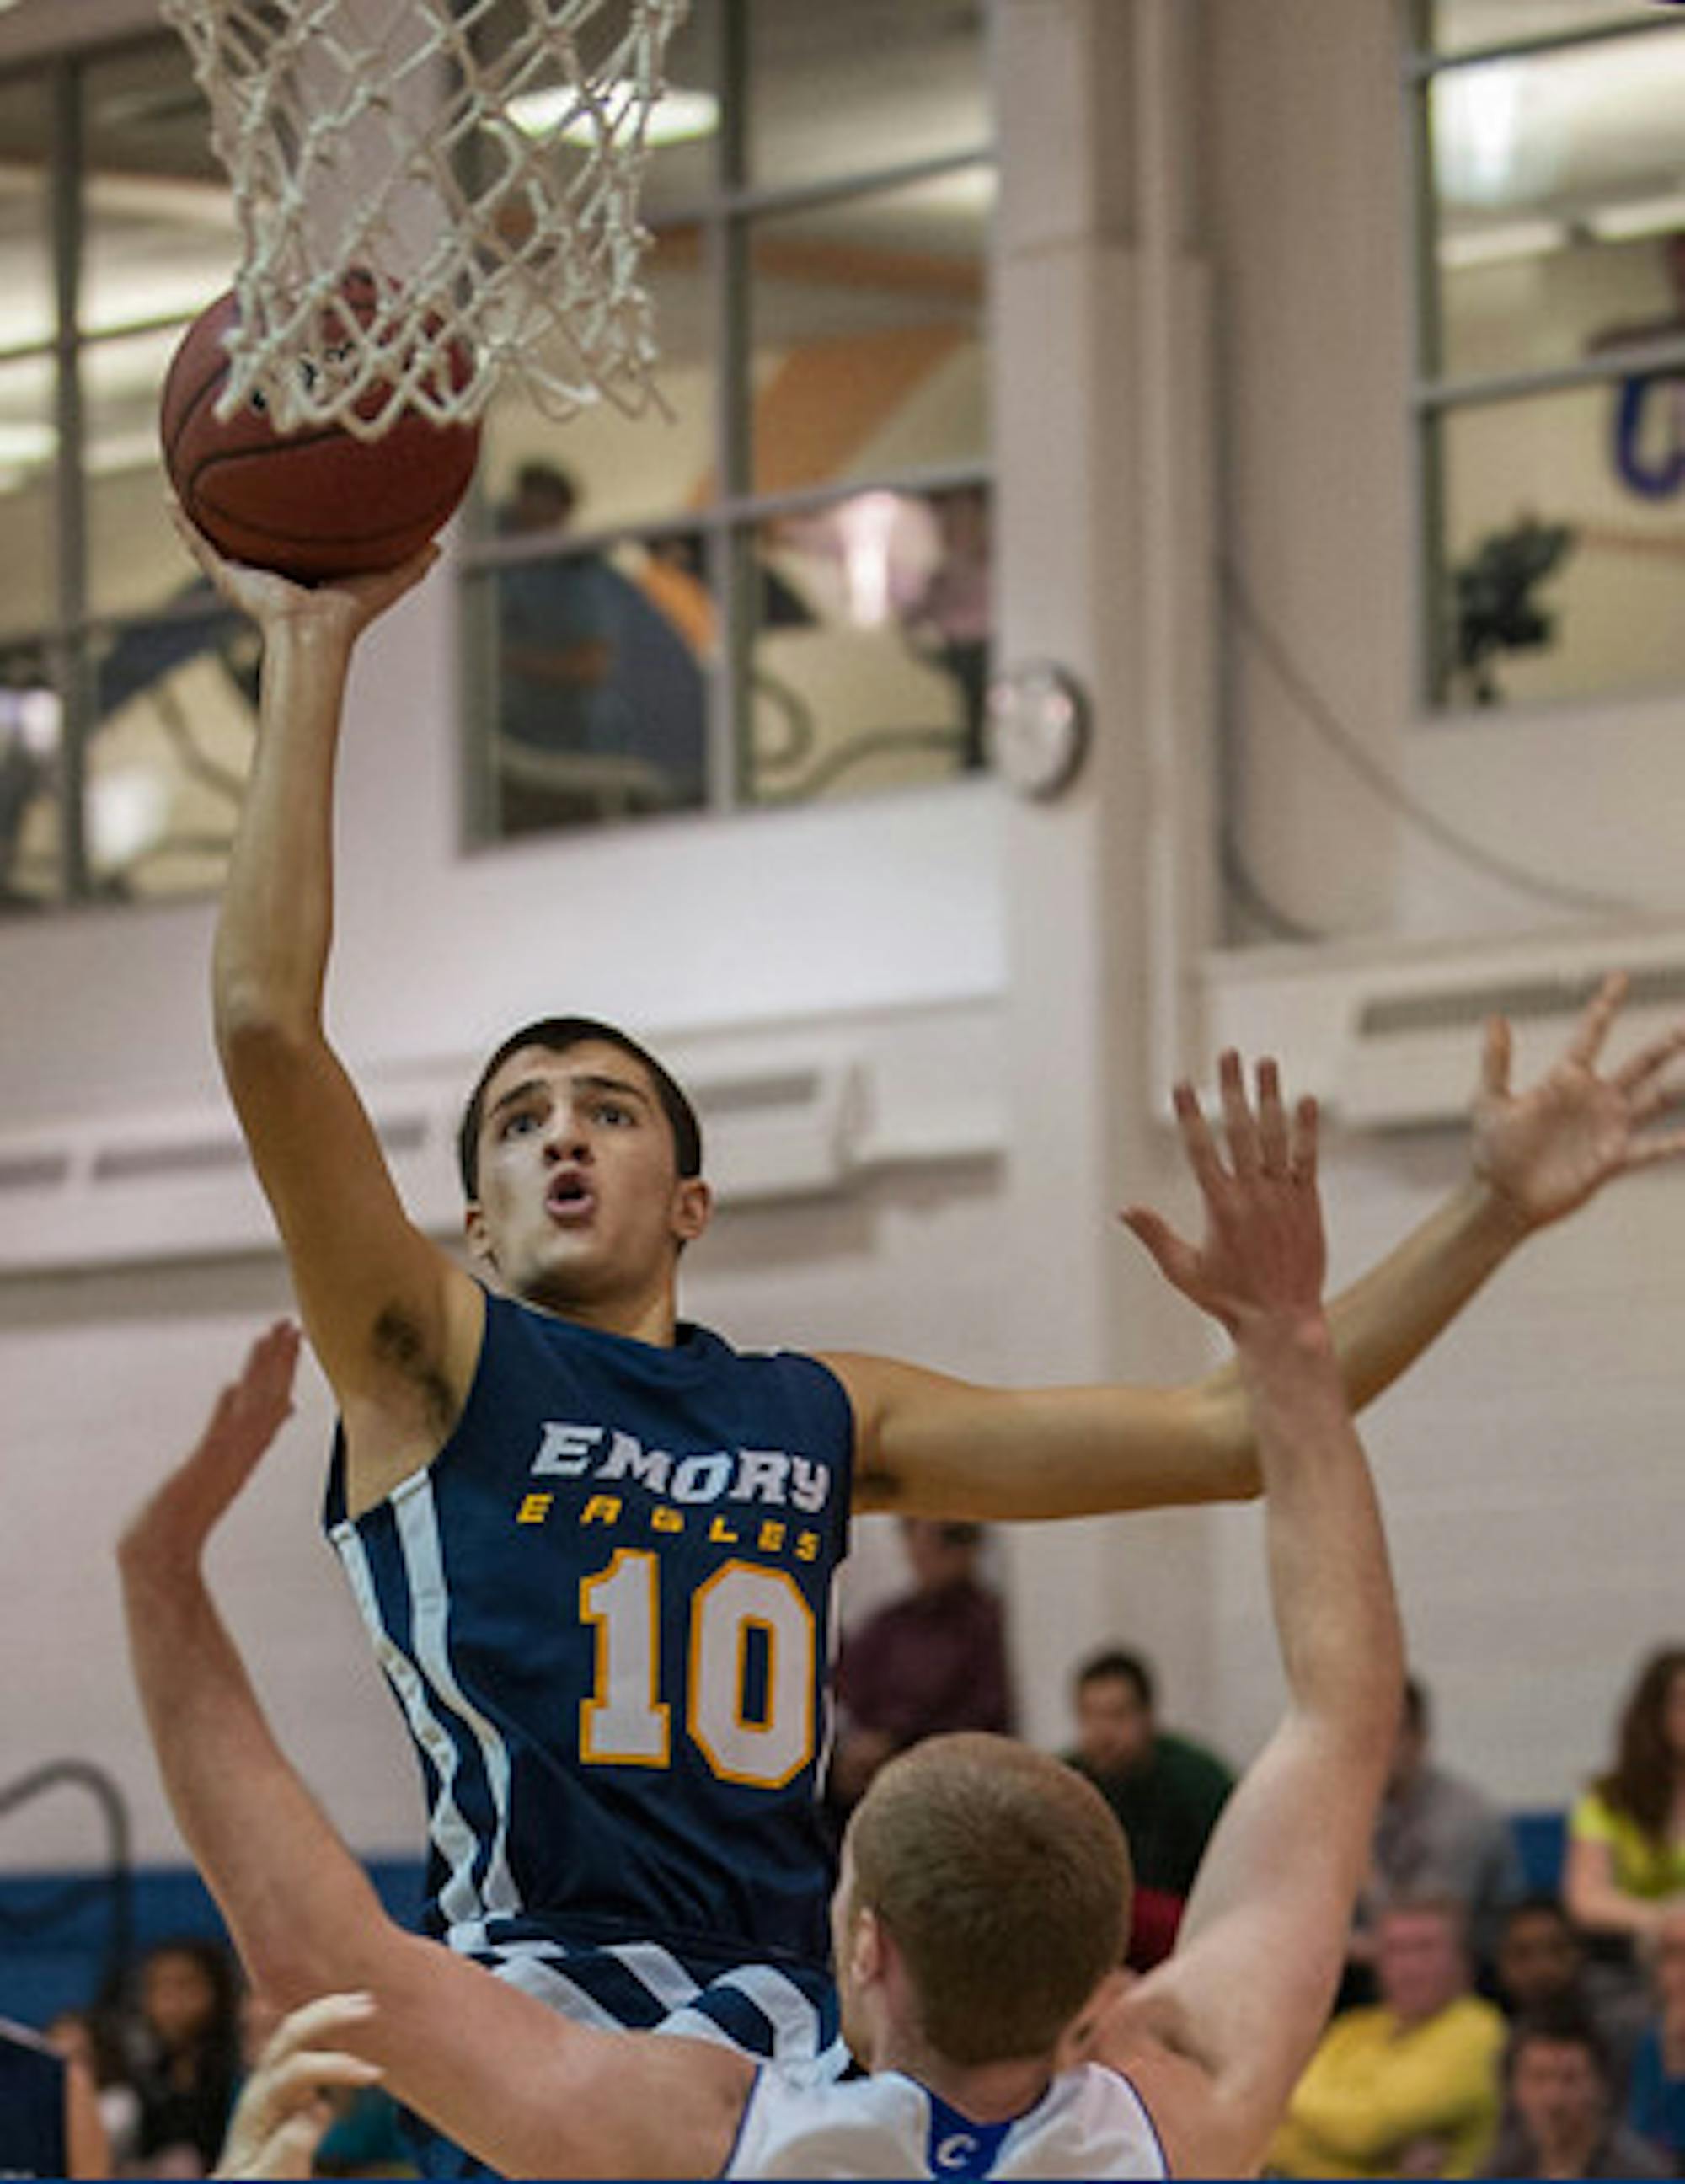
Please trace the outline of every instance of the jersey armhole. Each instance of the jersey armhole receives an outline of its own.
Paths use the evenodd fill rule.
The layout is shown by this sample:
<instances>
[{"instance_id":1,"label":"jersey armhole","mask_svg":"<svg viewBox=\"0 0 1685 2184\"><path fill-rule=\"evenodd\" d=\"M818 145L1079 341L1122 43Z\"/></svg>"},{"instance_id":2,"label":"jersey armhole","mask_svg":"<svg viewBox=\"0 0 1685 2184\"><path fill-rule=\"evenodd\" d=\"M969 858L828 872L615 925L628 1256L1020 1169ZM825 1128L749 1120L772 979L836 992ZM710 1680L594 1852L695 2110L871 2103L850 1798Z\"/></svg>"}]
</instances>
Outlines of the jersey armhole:
<instances>
[{"instance_id":1,"label":"jersey armhole","mask_svg":"<svg viewBox=\"0 0 1685 2184\"><path fill-rule=\"evenodd\" d=\"M412 1468L354 1518L348 1516L348 1458L342 1416L336 1416L323 1507L322 1529L335 1542L345 1530L355 1530L364 1519L392 1505L422 1480L434 1476L463 1438L487 1370L487 1362L492 1346L493 1318L510 1302L489 1288L476 1274L470 1276L481 1292L483 1307L480 1345L468 1389L451 1431L429 1459Z\"/></svg>"},{"instance_id":2,"label":"jersey armhole","mask_svg":"<svg viewBox=\"0 0 1685 2184\"><path fill-rule=\"evenodd\" d=\"M1162 2175L1166 2180L1174 2180L1176 2173L1171 2161L1164 2139L1148 2102L1129 2072L1109 2063L1095 2060L1088 2066L1104 2071L1126 2088L1158 2153Z\"/></svg>"},{"instance_id":3,"label":"jersey armhole","mask_svg":"<svg viewBox=\"0 0 1685 2184\"><path fill-rule=\"evenodd\" d=\"M761 2091L767 2065L760 2062L756 2066L731 2142L722 2164L715 2175L721 2180L729 2178L747 2133L751 2116Z\"/></svg>"}]
</instances>

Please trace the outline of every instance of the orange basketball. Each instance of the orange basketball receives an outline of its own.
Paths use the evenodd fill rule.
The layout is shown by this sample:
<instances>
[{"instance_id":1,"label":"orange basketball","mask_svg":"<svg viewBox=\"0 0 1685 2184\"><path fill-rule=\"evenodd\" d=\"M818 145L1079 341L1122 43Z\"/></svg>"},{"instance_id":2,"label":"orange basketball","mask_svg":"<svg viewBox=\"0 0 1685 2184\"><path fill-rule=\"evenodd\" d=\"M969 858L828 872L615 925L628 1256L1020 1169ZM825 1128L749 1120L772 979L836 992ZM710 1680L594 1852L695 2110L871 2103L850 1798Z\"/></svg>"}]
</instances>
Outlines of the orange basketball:
<instances>
[{"instance_id":1,"label":"orange basketball","mask_svg":"<svg viewBox=\"0 0 1685 2184\"><path fill-rule=\"evenodd\" d=\"M189 520L227 557L307 582L391 569L414 557L458 508L473 477L481 438L477 425L440 425L411 410L402 414L382 437L365 442L335 425L309 425L284 436L275 431L257 398L223 421L214 413L229 369L223 337L237 320L237 301L231 291L215 299L187 329L171 361L160 399L160 433L166 470ZM374 277L355 270L348 276L342 292L365 322L375 306ZM456 386L467 378L465 356L447 353ZM385 397L378 387L359 406L372 412Z\"/></svg>"}]
</instances>

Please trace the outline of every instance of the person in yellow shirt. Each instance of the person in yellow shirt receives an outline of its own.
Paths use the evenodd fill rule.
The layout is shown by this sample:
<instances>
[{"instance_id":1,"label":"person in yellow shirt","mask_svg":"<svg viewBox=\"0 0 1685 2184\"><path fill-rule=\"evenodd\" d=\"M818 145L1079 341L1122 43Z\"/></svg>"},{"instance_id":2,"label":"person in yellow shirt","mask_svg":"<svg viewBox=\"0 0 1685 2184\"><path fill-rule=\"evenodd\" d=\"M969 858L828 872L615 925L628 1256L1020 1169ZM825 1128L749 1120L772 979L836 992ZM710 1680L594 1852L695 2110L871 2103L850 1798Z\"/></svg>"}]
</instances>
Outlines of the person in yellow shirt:
<instances>
[{"instance_id":1,"label":"person in yellow shirt","mask_svg":"<svg viewBox=\"0 0 1685 2184\"><path fill-rule=\"evenodd\" d=\"M1269 2155L1271 2173L1297 2178L1468 2177L1478 2173L1497 2131L1505 2028L1500 2012L1471 1991L1471 1973L1460 1908L1448 1898L1393 1905L1382 1914L1376 1928L1375 1969L1381 1999L1376 2005L1345 2013L1332 2022L1295 2090Z\"/></svg>"},{"instance_id":2,"label":"person in yellow shirt","mask_svg":"<svg viewBox=\"0 0 1685 2184\"><path fill-rule=\"evenodd\" d=\"M1685 1647L1676 1643L1659 1648L1641 1665L1621 1713L1613 1765L1578 1799L1571 1814L1563 1897L1575 1921L1604 1945L1653 1941L1669 1914L1685 1907Z\"/></svg>"}]
</instances>

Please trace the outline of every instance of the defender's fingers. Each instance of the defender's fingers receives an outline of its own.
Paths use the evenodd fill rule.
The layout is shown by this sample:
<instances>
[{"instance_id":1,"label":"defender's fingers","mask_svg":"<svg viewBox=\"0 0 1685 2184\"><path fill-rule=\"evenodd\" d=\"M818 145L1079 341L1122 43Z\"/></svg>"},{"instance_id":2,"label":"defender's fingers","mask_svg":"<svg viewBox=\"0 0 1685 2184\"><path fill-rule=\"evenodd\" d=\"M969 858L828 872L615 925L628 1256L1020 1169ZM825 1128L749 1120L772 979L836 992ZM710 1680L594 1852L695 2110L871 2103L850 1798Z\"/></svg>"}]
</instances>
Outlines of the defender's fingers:
<instances>
[{"instance_id":1,"label":"defender's fingers","mask_svg":"<svg viewBox=\"0 0 1685 2184\"><path fill-rule=\"evenodd\" d=\"M1486 1021L1482 1059L1482 1089L1486 1095L1501 1099L1509 1095L1512 1049L1512 1031L1507 1018L1493 1016Z\"/></svg>"},{"instance_id":2,"label":"defender's fingers","mask_svg":"<svg viewBox=\"0 0 1685 2184\"><path fill-rule=\"evenodd\" d=\"M1289 1128L1287 1112L1282 1100L1278 1066L1274 1057L1264 1057L1259 1061L1256 1071L1258 1138L1263 1173L1274 1178L1288 1174L1290 1163Z\"/></svg>"},{"instance_id":3,"label":"defender's fingers","mask_svg":"<svg viewBox=\"0 0 1685 2184\"><path fill-rule=\"evenodd\" d=\"M1175 1113L1186 1157L1201 1190L1208 1192L1224 1181L1224 1173L1216 1146L1192 1084L1185 1079L1176 1085L1173 1095Z\"/></svg>"},{"instance_id":4,"label":"defender's fingers","mask_svg":"<svg viewBox=\"0 0 1685 2184\"><path fill-rule=\"evenodd\" d=\"M1685 1022L1643 1046L1611 1075L1610 1082L1623 1094L1632 1094L1685 1049Z\"/></svg>"},{"instance_id":5,"label":"defender's fingers","mask_svg":"<svg viewBox=\"0 0 1685 2184\"><path fill-rule=\"evenodd\" d=\"M1624 971L1606 974L1585 1010L1579 1028L1566 1049L1568 1058L1586 1067L1593 1065L1627 991L1628 979Z\"/></svg>"},{"instance_id":6,"label":"defender's fingers","mask_svg":"<svg viewBox=\"0 0 1685 2184\"><path fill-rule=\"evenodd\" d=\"M1143 1246L1161 1268L1165 1270L1179 1254L1187 1253L1191 1248L1159 1213L1146 1206L1131 1206L1120 1210L1118 1219Z\"/></svg>"},{"instance_id":7,"label":"defender's fingers","mask_svg":"<svg viewBox=\"0 0 1685 2184\"><path fill-rule=\"evenodd\" d=\"M1258 1173L1261 1157L1256 1122L1246 1093L1243 1072L1238 1052L1232 1049L1223 1051L1219 1061L1219 1088L1231 1164L1237 1177L1248 1177Z\"/></svg>"},{"instance_id":8,"label":"defender's fingers","mask_svg":"<svg viewBox=\"0 0 1685 2184\"><path fill-rule=\"evenodd\" d=\"M1685 1130L1674 1130L1636 1141L1628 1148L1623 1165L1628 1171L1685 1156Z\"/></svg>"},{"instance_id":9,"label":"defender's fingers","mask_svg":"<svg viewBox=\"0 0 1685 2184\"><path fill-rule=\"evenodd\" d=\"M1320 1118L1318 1104L1314 1095L1303 1095L1294 1107L1292 1128L1289 1172L1294 1182L1303 1184L1314 1183L1316 1178Z\"/></svg>"}]
</instances>

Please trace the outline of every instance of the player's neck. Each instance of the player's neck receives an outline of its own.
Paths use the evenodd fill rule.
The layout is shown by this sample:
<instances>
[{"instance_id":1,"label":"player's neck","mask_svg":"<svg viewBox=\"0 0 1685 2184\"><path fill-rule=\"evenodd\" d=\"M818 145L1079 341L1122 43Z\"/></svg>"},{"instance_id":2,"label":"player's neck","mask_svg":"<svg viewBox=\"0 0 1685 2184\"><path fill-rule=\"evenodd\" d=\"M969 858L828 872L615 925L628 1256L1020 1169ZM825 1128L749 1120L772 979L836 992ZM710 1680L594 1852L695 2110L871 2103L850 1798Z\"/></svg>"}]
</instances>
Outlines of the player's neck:
<instances>
[{"instance_id":1,"label":"player's neck","mask_svg":"<svg viewBox=\"0 0 1685 2184\"><path fill-rule=\"evenodd\" d=\"M672 1347L676 1339L677 1319L676 1298L670 1286L652 1292L589 1297L527 1295L521 1301L570 1323L662 1347Z\"/></svg>"},{"instance_id":2,"label":"player's neck","mask_svg":"<svg viewBox=\"0 0 1685 2184\"><path fill-rule=\"evenodd\" d=\"M890 2037L873 2063L874 2070L896 2070L913 2079L973 2123L986 2124L1010 2120L1029 2111L1042 2097L1054 2074L1052 2059L1044 2057L1017 2059L978 2066L959 2066L936 2054L924 2042L910 2037L900 2042Z\"/></svg>"}]
</instances>

